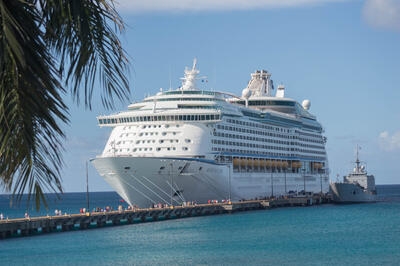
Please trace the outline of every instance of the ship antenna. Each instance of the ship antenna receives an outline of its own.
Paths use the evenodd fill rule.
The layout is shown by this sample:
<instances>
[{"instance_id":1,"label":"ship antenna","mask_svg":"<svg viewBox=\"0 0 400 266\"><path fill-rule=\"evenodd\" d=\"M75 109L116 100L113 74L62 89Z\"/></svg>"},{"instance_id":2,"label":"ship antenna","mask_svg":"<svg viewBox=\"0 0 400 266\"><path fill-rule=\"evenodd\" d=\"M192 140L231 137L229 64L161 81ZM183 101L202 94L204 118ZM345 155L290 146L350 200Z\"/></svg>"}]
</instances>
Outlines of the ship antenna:
<instances>
[{"instance_id":1,"label":"ship antenna","mask_svg":"<svg viewBox=\"0 0 400 266\"><path fill-rule=\"evenodd\" d=\"M192 70L193 72L196 68L197 62L197 58L195 57L193 61L193 65Z\"/></svg>"},{"instance_id":2,"label":"ship antenna","mask_svg":"<svg viewBox=\"0 0 400 266\"><path fill-rule=\"evenodd\" d=\"M169 90L172 90L172 77L171 79L172 73L171 67L170 65L169 74Z\"/></svg>"},{"instance_id":3,"label":"ship antenna","mask_svg":"<svg viewBox=\"0 0 400 266\"><path fill-rule=\"evenodd\" d=\"M359 159L359 150L360 148L357 143L356 148L356 166L357 172L358 172L360 168L359 167L360 162Z\"/></svg>"}]
</instances>

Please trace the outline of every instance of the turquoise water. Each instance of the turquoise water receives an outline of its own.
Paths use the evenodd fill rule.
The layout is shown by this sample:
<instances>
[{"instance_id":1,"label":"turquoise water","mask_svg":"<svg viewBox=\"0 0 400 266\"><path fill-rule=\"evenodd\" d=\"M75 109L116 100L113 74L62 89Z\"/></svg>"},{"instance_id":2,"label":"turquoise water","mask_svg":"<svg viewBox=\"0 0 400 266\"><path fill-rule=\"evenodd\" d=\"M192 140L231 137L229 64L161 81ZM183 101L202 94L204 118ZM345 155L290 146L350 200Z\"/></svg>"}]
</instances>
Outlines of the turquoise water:
<instances>
[{"instance_id":1,"label":"turquoise water","mask_svg":"<svg viewBox=\"0 0 400 266\"><path fill-rule=\"evenodd\" d=\"M288 208L203 217L199 217L88 230L49 234L23 238L13 238L0 241L0 265L22 265L26 264L55 265L94 265L176 265L199 264L226 265L400 265L400 186L381 186L378 191L383 201L375 204L343 205L325 205L321 206Z\"/></svg>"}]
</instances>

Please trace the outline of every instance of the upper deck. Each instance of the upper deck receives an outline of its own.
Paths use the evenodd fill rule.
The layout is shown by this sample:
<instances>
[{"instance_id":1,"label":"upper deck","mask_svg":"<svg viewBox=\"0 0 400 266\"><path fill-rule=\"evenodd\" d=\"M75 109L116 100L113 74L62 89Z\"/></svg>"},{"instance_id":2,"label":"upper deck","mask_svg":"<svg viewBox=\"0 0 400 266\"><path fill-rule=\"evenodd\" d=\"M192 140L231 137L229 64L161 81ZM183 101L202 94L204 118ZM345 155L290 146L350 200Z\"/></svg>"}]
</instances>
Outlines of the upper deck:
<instances>
[{"instance_id":1,"label":"upper deck","mask_svg":"<svg viewBox=\"0 0 400 266\"><path fill-rule=\"evenodd\" d=\"M144 98L143 101L133 103L128 106L128 110L111 115L105 115L97 117L100 126L115 126L141 122L142 123L151 123L165 121L178 121L185 122L190 121L207 122L216 122L221 120L223 116L247 117L253 120L255 119L266 123L270 122L299 127L307 127L312 130L322 131L322 127L316 120L315 116L309 113L309 102L305 104L301 105L295 100L284 96L284 87L279 85L275 96L273 96L274 88L272 80L270 78L271 74L264 70L255 72L251 76L252 78L240 97L230 93L204 90L198 89L196 85L197 76L199 72L196 68L196 60L191 70L186 69L183 81L182 86L175 90L161 91L154 95Z\"/></svg>"}]
</instances>

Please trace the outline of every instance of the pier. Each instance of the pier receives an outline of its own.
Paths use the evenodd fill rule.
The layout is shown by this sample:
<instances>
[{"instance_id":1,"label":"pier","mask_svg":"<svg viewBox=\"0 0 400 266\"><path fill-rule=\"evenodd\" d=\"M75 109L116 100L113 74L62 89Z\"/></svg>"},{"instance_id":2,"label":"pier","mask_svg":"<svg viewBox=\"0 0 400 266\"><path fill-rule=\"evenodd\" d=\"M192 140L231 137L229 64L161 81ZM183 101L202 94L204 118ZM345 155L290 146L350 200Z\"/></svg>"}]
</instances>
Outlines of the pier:
<instances>
[{"instance_id":1,"label":"pier","mask_svg":"<svg viewBox=\"0 0 400 266\"><path fill-rule=\"evenodd\" d=\"M189 217L211 215L232 213L251 210L259 210L280 207L307 206L329 203L332 201L330 195L316 195L310 196L283 198L276 198L264 200L253 200L236 202L205 204L199 204L187 206L173 206L162 208L153 208L143 209L125 210L106 212L91 212L58 216L37 217L16 219L0 220L0 239L12 237L39 235L54 232L62 232L74 230L82 230L92 228L100 228L106 226L112 226L175 219Z\"/></svg>"}]
</instances>

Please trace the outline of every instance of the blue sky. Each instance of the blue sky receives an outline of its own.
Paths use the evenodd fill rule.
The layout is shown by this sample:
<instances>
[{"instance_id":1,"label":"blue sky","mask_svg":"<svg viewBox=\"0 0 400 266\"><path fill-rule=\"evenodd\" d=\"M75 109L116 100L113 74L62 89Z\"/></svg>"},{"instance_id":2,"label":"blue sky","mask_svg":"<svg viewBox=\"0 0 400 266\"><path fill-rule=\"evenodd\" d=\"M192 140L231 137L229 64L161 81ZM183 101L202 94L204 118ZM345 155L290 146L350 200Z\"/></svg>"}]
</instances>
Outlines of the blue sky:
<instances>
[{"instance_id":1,"label":"blue sky","mask_svg":"<svg viewBox=\"0 0 400 266\"><path fill-rule=\"evenodd\" d=\"M203 1L165 0L130 1L122 0L118 7L128 27L122 38L124 46L131 58L132 69L129 77L132 91L131 101L141 100L145 95L158 92L160 87L168 89L170 77L174 88L178 86L184 67L191 64L194 57L198 57L198 66L202 74L207 75L209 80L206 88L239 94L247 84L251 72L257 69L266 69L271 72L276 84L283 83L286 87L287 96L300 101L307 99L311 100L311 111L324 126L328 140L327 149L331 171L331 179L335 179L336 174L344 175L351 169L356 143L362 146L361 159L367 161L367 169L375 175L377 184L400 183L400 175L397 165L400 161L400 1L394 0L257 0L242 1L238 0ZM73 105L69 95L65 97L71 108L71 124L65 128L68 138L65 144L63 179L64 191L85 191L85 161L101 153L111 130L97 127L95 116L110 113L102 107L99 99L94 99L92 112ZM90 165L89 169L90 191L112 190ZM115 111L126 109L127 102L118 104Z\"/></svg>"}]
</instances>

